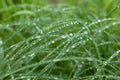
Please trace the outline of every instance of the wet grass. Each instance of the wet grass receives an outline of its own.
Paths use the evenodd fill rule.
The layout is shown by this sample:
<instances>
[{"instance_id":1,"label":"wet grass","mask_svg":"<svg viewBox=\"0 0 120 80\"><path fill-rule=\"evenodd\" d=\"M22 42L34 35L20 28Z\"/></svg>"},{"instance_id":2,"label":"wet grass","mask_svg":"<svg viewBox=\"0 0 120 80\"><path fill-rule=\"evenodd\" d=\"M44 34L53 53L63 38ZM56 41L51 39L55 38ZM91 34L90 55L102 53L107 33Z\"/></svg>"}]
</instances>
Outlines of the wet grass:
<instances>
[{"instance_id":1,"label":"wet grass","mask_svg":"<svg viewBox=\"0 0 120 80\"><path fill-rule=\"evenodd\" d=\"M10 1L1 0L0 7L0 16L1 14L0 21L0 80L119 80L120 78L120 67L119 69L120 63L120 39L119 35L120 35L119 29L120 23L120 0L80 0L76 1L70 0L63 0L59 2L59 0L53 3L48 2L48 0L45 1L41 0L38 1L36 0L31 1L27 0L19 0L21 1L9 0Z\"/></svg>"}]
</instances>

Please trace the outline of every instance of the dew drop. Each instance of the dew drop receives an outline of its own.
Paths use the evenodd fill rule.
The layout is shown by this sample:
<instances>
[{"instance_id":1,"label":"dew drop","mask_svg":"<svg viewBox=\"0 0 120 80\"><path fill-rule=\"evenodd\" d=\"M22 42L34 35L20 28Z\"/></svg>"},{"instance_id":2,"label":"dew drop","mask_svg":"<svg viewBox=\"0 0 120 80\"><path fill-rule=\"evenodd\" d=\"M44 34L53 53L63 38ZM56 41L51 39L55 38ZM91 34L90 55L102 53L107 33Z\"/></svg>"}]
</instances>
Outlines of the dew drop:
<instances>
[{"instance_id":1,"label":"dew drop","mask_svg":"<svg viewBox=\"0 0 120 80\"><path fill-rule=\"evenodd\" d=\"M22 79L26 77L22 76L21 76Z\"/></svg>"},{"instance_id":2,"label":"dew drop","mask_svg":"<svg viewBox=\"0 0 120 80\"><path fill-rule=\"evenodd\" d=\"M13 56L11 59L10 57L10 61L14 60Z\"/></svg>"},{"instance_id":3,"label":"dew drop","mask_svg":"<svg viewBox=\"0 0 120 80\"><path fill-rule=\"evenodd\" d=\"M69 36L68 34L65 35L67 39Z\"/></svg>"},{"instance_id":4,"label":"dew drop","mask_svg":"<svg viewBox=\"0 0 120 80\"><path fill-rule=\"evenodd\" d=\"M72 32L71 34L70 32L69 36L73 36Z\"/></svg>"},{"instance_id":5,"label":"dew drop","mask_svg":"<svg viewBox=\"0 0 120 80\"><path fill-rule=\"evenodd\" d=\"M22 76L22 74L17 74L20 76Z\"/></svg>"},{"instance_id":6,"label":"dew drop","mask_svg":"<svg viewBox=\"0 0 120 80\"><path fill-rule=\"evenodd\" d=\"M35 38L39 39L41 36L35 36Z\"/></svg>"},{"instance_id":7,"label":"dew drop","mask_svg":"<svg viewBox=\"0 0 120 80\"><path fill-rule=\"evenodd\" d=\"M86 31L84 31L83 34L87 35L89 33Z\"/></svg>"},{"instance_id":8,"label":"dew drop","mask_svg":"<svg viewBox=\"0 0 120 80\"><path fill-rule=\"evenodd\" d=\"M36 54L34 53L33 53L28 56L32 57Z\"/></svg>"},{"instance_id":9,"label":"dew drop","mask_svg":"<svg viewBox=\"0 0 120 80\"><path fill-rule=\"evenodd\" d=\"M71 50L67 49L66 52L69 52Z\"/></svg>"},{"instance_id":10,"label":"dew drop","mask_svg":"<svg viewBox=\"0 0 120 80\"><path fill-rule=\"evenodd\" d=\"M35 45L36 43L37 42L33 42L32 45Z\"/></svg>"},{"instance_id":11,"label":"dew drop","mask_svg":"<svg viewBox=\"0 0 120 80\"><path fill-rule=\"evenodd\" d=\"M53 43L55 43L55 41L50 42Z\"/></svg>"},{"instance_id":12,"label":"dew drop","mask_svg":"<svg viewBox=\"0 0 120 80\"><path fill-rule=\"evenodd\" d=\"M56 62L60 60L59 59L55 59L52 61Z\"/></svg>"},{"instance_id":13,"label":"dew drop","mask_svg":"<svg viewBox=\"0 0 120 80\"><path fill-rule=\"evenodd\" d=\"M83 31L85 28L86 27L82 27Z\"/></svg>"},{"instance_id":14,"label":"dew drop","mask_svg":"<svg viewBox=\"0 0 120 80\"><path fill-rule=\"evenodd\" d=\"M106 29L110 27L108 25L104 27L106 28Z\"/></svg>"},{"instance_id":15,"label":"dew drop","mask_svg":"<svg viewBox=\"0 0 120 80\"><path fill-rule=\"evenodd\" d=\"M92 40L91 36L89 39L90 40Z\"/></svg>"},{"instance_id":16,"label":"dew drop","mask_svg":"<svg viewBox=\"0 0 120 80\"><path fill-rule=\"evenodd\" d=\"M74 23L75 24L79 24L76 20Z\"/></svg>"},{"instance_id":17,"label":"dew drop","mask_svg":"<svg viewBox=\"0 0 120 80\"><path fill-rule=\"evenodd\" d=\"M66 24L66 26L69 26L69 24Z\"/></svg>"},{"instance_id":18,"label":"dew drop","mask_svg":"<svg viewBox=\"0 0 120 80\"><path fill-rule=\"evenodd\" d=\"M103 64L104 64L105 67L107 64L106 60Z\"/></svg>"},{"instance_id":19,"label":"dew drop","mask_svg":"<svg viewBox=\"0 0 120 80\"><path fill-rule=\"evenodd\" d=\"M97 68L97 72L101 72L101 69Z\"/></svg>"},{"instance_id":20,"label":"dew drop","mask_svg":"<svg viewBox=\"0 0 120 80\"><path fill-rule=\"evenodd\" d=\"M67 37L64 35L62 35L61 38L63 38L63 39Z\"/></svg>"},{"instance_id":21,"label":"dew drop","mask_svg":"<svg viewBox=\"0 0 120 80\"><path fill-rule=\"evenodd\" d=\"M103 21L106 21L108 19L104 18Z\"/></svg>"},{"instance_id":22,"label":"dew drop","mask_svg":"<svg viewBox=\"0 0 120 80\"><path fill-rule=\"evenodd\" d=\"M101 22L101 20L98 20L98 22Z\"/></svg>"},{"instance_id":23,"label":"dew drop","mask_svg":"<svg viewBox=\"0 0 120 80\"><path fill-rule=\"evenodd\" d=\"M71 22L71 25L75 23Z\"/></svg>"},{"instance_id":24,"label":"dew drop","mask_svg":"<svg viewBox=\"0 0 120 80\"><path fill-rule=\"evenodd\" d=\"M113 22L115 23L112 23L113 26L117 24L118 23Z\"/></svg>"},{"instance_id":25,"label":"dew drop","mask_svg":"<svg viewBox=\"0 0 120 80\"><path fill-rule=\"evenodd\" d=\"M86 41L89 41L89 39L86 39Z\"/></svg>"},{"instance_id":26,"label":"dew drop","mask_svg":"<svg viewBox=\"0 0 120 80\"><path fill-rule=\"evenodd\" d=\"M75 48L75 45L72 45L71 48Z\"/></svg>"},{"instance_id":27,"label":"dew drop","mask_svg":"<svg viewBox=\"0 0 120 80\"><path fill-rule=\"evenodd\" d=\"M3 43L2 40L0 40L0 47Z\"/></svg>"},{"instance_id":28,"label":"dew drop","mask_svg":"<svg viewBox=\"0 0 120 80\"><path fill-rule=\"evenodd\" d=\"M101 30L97 31L100 33L101 33Z\"/></svg>"},{"instance_id":29,"label":"dew drop","mask_svg":"<svg viewBox=\"0 0 120 80\"><path fill-rule=\"evenodd\" d=\"M0 59L3 59L4 56L3 51L3 46L2 48L3 43L0 37Z\"/></svg>"},{"instance_id":30,"label":"dew drop","mask_svg":"<svg viewBox=\"0 0 120 80\"><path fill-rule=\"evenodd\" d=\"M81 40L84 38L80 37L80 41Z\"/></svg>"}]
</instances>

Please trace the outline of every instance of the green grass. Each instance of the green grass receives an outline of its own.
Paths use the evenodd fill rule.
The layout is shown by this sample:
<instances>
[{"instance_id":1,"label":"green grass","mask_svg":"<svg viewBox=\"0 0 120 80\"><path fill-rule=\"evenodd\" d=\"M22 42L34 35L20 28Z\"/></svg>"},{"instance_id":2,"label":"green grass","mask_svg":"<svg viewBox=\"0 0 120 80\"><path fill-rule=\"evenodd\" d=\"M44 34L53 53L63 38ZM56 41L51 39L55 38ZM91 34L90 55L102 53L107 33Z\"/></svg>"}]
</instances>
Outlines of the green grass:
<instances>
[{"instance_id":1,"label":"green grass","mask_svg":"<svg viewBox=\"0 0 120 80\"><path fill-rule=\"evenodd\" d=\"M120 27L120 0L62 0L56 0L52 2L49 0L1 0L0 3L0 80L119 80L120 78Z\"/></svg>"}]
</instances>

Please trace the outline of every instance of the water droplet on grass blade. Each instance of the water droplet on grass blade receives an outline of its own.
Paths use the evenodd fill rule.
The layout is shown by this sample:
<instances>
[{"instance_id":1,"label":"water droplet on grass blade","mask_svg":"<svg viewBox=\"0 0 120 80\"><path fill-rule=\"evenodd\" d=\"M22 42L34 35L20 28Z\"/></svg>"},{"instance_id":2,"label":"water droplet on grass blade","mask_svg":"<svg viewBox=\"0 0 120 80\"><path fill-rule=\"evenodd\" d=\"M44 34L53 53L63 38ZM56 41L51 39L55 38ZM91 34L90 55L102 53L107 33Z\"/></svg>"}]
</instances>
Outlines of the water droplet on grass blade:
<instances>
[{"instance_id":1,"label":"water droplet on grass blade","mask_svg":"<svg viewBox=\"0 0 120 80\"><path fill-rule=\"evenodd\" d=\"M93 40L90 36L89 40Z\"/></svg>"},{"instance_id":2,"label":"water droplet on grass blade","mask_svg":"<svg viewBox=\"0 0 120 80\"><path fill-rule=\"evenodd\" d=\"M3 42L0 40L0 44L1 46Z\"/></svg>"},{"instance_id":3,"label":"water droplet on grass blade","mask_svg":"<svg viewBox=\"0 0 120 80\"><path fill-rule=\"evenodd\" d=\"M82 27L83 31L86 27Z\"/></svg>"},{"instance_id":4,"label":"water droplet on grass blade","mask_svg":"<svg viewBox=\"0 0 120 80\"><path fill-rule=\"evenodd\" d=\"M63 39L67 37L64 35L62 35L61 38L63 38Z\"/></svg>"},{"instance_id":5,"label":"water droplet on grass blade","mask_svg":"<svg viewBox=\"0 0 120 80\"><path fill-rule=\"evenodd\" d=\"M4 56L3 51L3 42L0 37L0 59L3 59Z\"/></svg>"},{"instance_id":6,"label":"water droplet on grass blade","mask_svg":"<svg viewBox=\"0 0 120 80\"><path fill-rule=\"evenodd\" d=\"M97 31L100 33L101 33L101 30Z\"/></svg>"},{"instance_id":7,"label":"water droplet on grass blade","mask_svg":"<svg viewBox=\"0 0 120 80\"><path fill-rule=\"evenodd\" d=\"M0 39L0 75L4 74L3 73L3 71L4 65L3 67L4 61L3 57L4 59L3 47L3 42L1 38Z\"/></svg>"},{"instance_id":8,"label":"water droplet on grass blade","mask_svg":"<svg viewBox=\"0 0 120 80\"><path fill-rule=\"evenodd\" d=\"M42 36L35 36L36 39L38 39Z\"/></svg>"},{"instance_id":9,"label":"water droplet on grass blade","mask_svg":"<svg viewBox=\"0 0 120 80\"><path fill-rule=\"evenodd\" d=\"M84 31L83 34L87 35L88 33L88 31Z\"/></svg>"},{"instance_id":10,"label":"water droplet on grass blade","mask_svg":"<svg viewBox=\"0 0 120 80\"><path fill-rule=\"evenodd\" d=\"M66 26L69 26L69 24L66 24Z\"/></svg>"},{"instance_id":11,"label":"water droplet on grass blade","mask_svg":"<svg viewBox=\"0 0 120 80\"><path fill-rule=\"evenodd\" d=\"M71 22L71 25L75 23Z\"/></svg>"},{"instance_id":12,"label":"water droplet on grass blade","mask_svg":"<svg viewBox=\"0 0 120 80\"><path fill-rule=\"evenodd\" d=\"M98 22L101 22L101 20L98 20Z\"/></svg>"},{"instance_id":13,"label":"water droplet on grass blade","mask_svg":"<svg viewBox=\"0 0 120 80\"><path fill-rule=\"evenodd\" d=\"M34 53L33 53L28 56L32 57L36 54Z\"/></svg>"},{"instance_id":14,"label":"water droplet on grass blade","mask_svg":"<svg viewBox=\"0 0 120 80\"><path fill-rule=\"evenodd\" d=\"M26 77L25 76L21 76L22 79Z\"/></svg>"},{"instance_id":15,"label":"water droplet on grass blade","mask_svg":"<svg viewBox=\"0 0 120 80\"><path fill-rule=\"evenodd\" d=\"M89 41L89 39L86 39L86 41Z\"/></svg>"},{"instance_id":16,"label":"water droplet on grass blade","mask_svg":"<svg viewBox=\"0 0 120 80\"><path fill-rule=\"evenodd\" d=\"M69 49L67 49L66 52L69 52Z\"/></svg>"},{"instance_id":17,"label":"water droplet on grass blade","mask_svg":"<svg viewBox=\"0 0 120 80\"><path fill-rule=\"evenodd\" d=\"M55 41L50 42L53 43L55 43Z\"/></svg>"},{"instance_id":18,"label":"water droplet on grass blade","mask_svg":"<svg viewBox=\"0 0 120 80\"><path fill-rule=\"evenodd\" d=\"M73 35L73 33L70 33L69 36L72 37Z\"/></svg>"},{"instance_id":19,"label":"water droplet on grass blade","mask_svg":"<svg viewBox=\"0 0 120 80\"><path fill-rule=\"evenodd\" d=\"M72 45L71 48L75 48L75 45Z\"/></svg>"}]
</instances>

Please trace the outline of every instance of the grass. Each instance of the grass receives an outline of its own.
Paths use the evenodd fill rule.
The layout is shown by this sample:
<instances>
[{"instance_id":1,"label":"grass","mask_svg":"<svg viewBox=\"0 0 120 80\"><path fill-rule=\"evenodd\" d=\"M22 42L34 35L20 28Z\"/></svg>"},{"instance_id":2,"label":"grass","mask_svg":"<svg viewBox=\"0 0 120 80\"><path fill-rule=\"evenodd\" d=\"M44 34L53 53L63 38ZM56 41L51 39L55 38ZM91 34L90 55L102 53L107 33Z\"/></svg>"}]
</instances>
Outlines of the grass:
<instances>
[{"instance_id":1,"label":"grass","mask_svg":"<svg viewBox=\"0 0 120 80\"><path fill-rule=\"evenodd\" d=\"M1 0L0 3L0 61L0 80L119 80L120 78L120 39L119 35L120 35L119 29L120 23L120 0L80 0L76 1L70 0L58 0L54 1L46 0L32 0L34 1L26 0Z\"/></svg>"}]
</instances>

